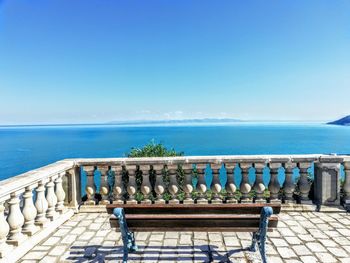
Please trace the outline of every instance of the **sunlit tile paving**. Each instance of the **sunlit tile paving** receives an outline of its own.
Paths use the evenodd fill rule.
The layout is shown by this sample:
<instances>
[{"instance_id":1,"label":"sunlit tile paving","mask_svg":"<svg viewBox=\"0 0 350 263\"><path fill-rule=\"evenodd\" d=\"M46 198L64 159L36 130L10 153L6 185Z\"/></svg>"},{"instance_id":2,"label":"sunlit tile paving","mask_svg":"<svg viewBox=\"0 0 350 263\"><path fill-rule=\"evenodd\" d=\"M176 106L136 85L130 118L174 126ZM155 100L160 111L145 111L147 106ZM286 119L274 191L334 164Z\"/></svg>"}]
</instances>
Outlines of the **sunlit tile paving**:
<instances>
[{"instance_id":1,"label":"sunlit tile paving","mask_svg":"<svg viewBox=\"0 0 350 263\"><path fill-rule=\"evenodd\" d=\"M279 216L280 220L277 230L268 234L267 251L268 259L270 263L287 262L291 263L302 262L308 263L315 262L350 262L350 216L343 211L337 212L282 212ZM260 253L247 251L247 247L251 244L251 234L247 233L203 232L141 232L136 234L136 240L139 248L139 252L129 254L129 262L261 262ZM79 213L63 224L49 237L36 246L25 255L20 262L120 262L122 258L122 244L120 232L110 228L109 217L108 213Z\"/></svg>"}]
</instances>

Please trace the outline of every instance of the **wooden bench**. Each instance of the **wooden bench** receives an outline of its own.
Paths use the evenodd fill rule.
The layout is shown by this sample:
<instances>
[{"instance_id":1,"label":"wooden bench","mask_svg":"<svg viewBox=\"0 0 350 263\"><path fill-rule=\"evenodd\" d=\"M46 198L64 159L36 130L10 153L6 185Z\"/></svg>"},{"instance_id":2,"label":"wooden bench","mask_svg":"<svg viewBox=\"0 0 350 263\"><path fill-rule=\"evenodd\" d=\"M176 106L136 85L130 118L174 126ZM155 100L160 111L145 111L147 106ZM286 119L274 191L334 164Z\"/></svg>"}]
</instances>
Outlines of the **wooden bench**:
<instances>
[{"instance_id":1,"label":"wooden bench","mask_svg":"<svg viewBox=\"0 0 350 263\"><path fill-rule=\"evenodd\" d=\"M137 251L137 247L133 231L139 232L144 231L191 231L206 232L210 231L233 232L253 232L252 244L250 250L255 251L257 244L263 261L266 262L265 241L266 243L266 233L277 227L278 219L277 215L281 208L280 204L254 204L192 204L188 205L184 204L125 204L121 205L113 204L107 205L107 209L108 213L112 214L110 221L112 227L119 227L121 232L124 248L123 262L127 262L129 252Z\"/></svg>"}]
</instances>

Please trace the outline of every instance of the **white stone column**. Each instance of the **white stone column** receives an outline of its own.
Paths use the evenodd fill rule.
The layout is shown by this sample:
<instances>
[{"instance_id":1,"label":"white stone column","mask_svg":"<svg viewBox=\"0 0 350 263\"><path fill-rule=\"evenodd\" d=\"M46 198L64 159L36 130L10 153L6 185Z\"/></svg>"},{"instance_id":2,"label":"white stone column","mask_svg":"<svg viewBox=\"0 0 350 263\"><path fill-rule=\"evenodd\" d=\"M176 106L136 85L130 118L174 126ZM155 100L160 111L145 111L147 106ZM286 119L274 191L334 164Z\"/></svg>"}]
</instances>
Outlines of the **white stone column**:
<instances>
[{"instance_id":1,"label":"white stone column","mask_svg":"<svg viewBox=\"0 0 350 263\"><path fill-rule=\"evenodd\" d=\"M288 162L284 164L285 172L285 181L283 186L284 194L284 202L287 203L295 203L293 196L295 189L295 183L293 180L293 170L295 169L296 165L297 164L292 162Z\"/></svg>"},{"instance_id":2,"label":"white stone column","mask_svg":"<svg viewBox=\"0 0 350 263\"><path fill-rule=\"evenodd\" d=\"M124 200L123 196L125 192L124 185L122 178L122 173L123 171L122 166L118 165L119 166L112 166L111 169L114 173L114 178L115 178L114 182L113 191L113 204L124 204Z\"/></svg>"},{"instance_id":3,"label":"white stone column","mask_svg":"<svg viewBox=\"0 0 350 263\"><path fill-rule=\"evenodd\" d=\"M96 169L94 166L84 166L84 171L86 172L87 178L87 183L85 189L86 194L87 196L87 200L83 203L86 205L95 205L95 199L94 199L96 191L96 186L94 180L94 173Z\"/></svg>"},{"instance_id":4,"label":"white stone column","mask_svg":"<svg viewBox=\"0 0 350 263\"><path fill-rule=\"evenodd\" d=\"M266 166L266 164L264 163L254 163L256 178L253 188L256 194L255 203L266 203L266 200L264 196L264 192L266 188L263 181L263 171Z\"/></svg>"},{"instance_id":5,"label":"white stone column","mask_svg":"<svg viewBox=\"0 0 350 263\"><path fill-rule=\"evenodd\" d=\"M226 163L225 165L227 176L227 180L225 188L227 193L226 200L227 203L236 203L238 202L236 198L235 199L235 195L237 188L237 187L235 183L234 173L235 165L234 163Z\"/></svg>"},{"instance_id":6,"label":"white stone column","mask_svg":"<svg viewBox=\"0 0 350 263\"><path fill-rule=\"evenodd\" d=\"M36 189L36 197L35 206L37 211L37 215L35 219L35 224L41 227L43 227L48 221L48 219L46 217L46 212L48 208L48 203L45 197L45 192L46 188L45 186L46 182L42 181L40 181L37 188Z\"/></svg>"},{"instance_id":7,"label":"white stone column","mask_svg":"<svg viewBox=\"0 0 350 263\"><path fill-rule=\"evenodd\" d=\"M51 177L49 180L49 181L46 186L46 199L48 204L48 208L46 212L46 217L50 219L52 221L57 218L58 215L56 211L55 210L57 202L57 198L55 194L54 186L54 180L57 178Z\"/></svg>"},{"instance_id":8,"label":"white stone column","mask_svg":"<svg viewBox=\"0 0 350 263\"><path fill-rule=\"evenodd\" d=\"M211 166L213 178L211 186L211 189L213 193L213 196L211 202L217 204L218 204L222 203L222 199L220 196L220 195L222 188L219 177L219 171L222 165L220 164L211 164Z\"/></svg>"},{"instance_id":9,"label":"white stone column","mask_svg":"<svg viewBox=\"0 0 350 263\"><path fill-rule=\"evenodd\" d=\"M312 202L309 198L308 196L310 191L311 186L308 180L308 171L307 171L310 166L310 163L304 163L302 162L298 164L298 165L300 173L300 178L298 182L298 185L300 193L300 199L302 204L312 204Z\"/></svg>"},{"instance_id":10,"label":"white stone column","mask_svg":"<svg viewBox=\"0 0 350 263\"><path fill-rule=\"evenodd\" d=\"M22 242L25 240L25 236L22 233L22 227L24 223L24 218L21 212L20 207L20 201L19 197L20 193L19 192L15 192L11 194L11 197L8 203L9 207L9 213L7 219L8 224L10 228L9 235L7 241L7 243L17 246Z\"/></svg>"},{"instance_id":11,"label":"white stone column","mask_svg":"<svg viewBox=\"0 0 350 263\"><path fill-rule=\"evenodd\" d=\"M107 166L102 166L97 168L100 170L101 176L100 188L99 192L101 196L101 201L99 201L100 206L101 205L105 205L110 204L109 197L109 192L108 175L109 167Z\"/></svg>"},{"instance_id":12,"label":"white stone column","mask_svg":"<svg viewBox=\"0 0 350 263\"><path fill-rule=\"evenodd\" d=\"M62 184L63 180L63 176L67 175L66 174L66 172L61 172L63 173L59 173L59 174L55 181L55 194L57 198L56 209L56 211L60 214L62 214L64 211L64 202L66 195Z\"/></svg>"},{"instance_id":13,"label":"white stone column","mask_svg":"<svg viewBox=\"0 0 350 263\"><path fill-rule=\"evenodd\" d=\"M176 164L171 164L167 165L169 176L170 181L169 184L169 192L171 195L171 200L169 200L169 203L172 204L179 204L179 201L177 196L179 189L179 187L177 181L177 173L178 165Z\"/></svg>"},{"instance_id":14,"label":"white stone column","mask_svg":"<svg viewBox=\"0 0 350 263\"><path fill-rule=\"evenodd\" d=\"M136 165L127 165L126 168L128 172L128 178L129 180L127 186L127 190L129 197L127 201L127 204L137 204L137 200L135 200L135 195L137 191L136 179L135 174L137 168Z\"/></svg>"},{"instance_id":15,"label":"white stone column","mask_svg":"<svg viewBox=\"0 0 350 263\"><path fill-rule=\"evenodd\" d=\"M199 195L197 201L198 204L208 204L207 195L206 197L207 186L205 180L205 174L206 164L197 164L196 167L198 175L197 190Z\"/></svg>"},{"instance_id":16,"label":"white stone column","mask_svg":"<svg viewBox=\"0 0 350 263\"><path fill-rule=\"evenodd\" d=\"M71 208L73 208L75 212L78 212L79 206L82 200L81 181L81 170L79 166L77 166L67 171L67 182L68 184L66 196L68 200L66 205L67 205Z\"/></svg>"},{"instance_id":17,"label":"white stone column","mask_svg":"<svg viewBox=\"0 0 350 263\"><path fill-rule=\"evenodd\" d=\"M251 163L242 163L241 162L240 167L242 171L242 180L240 186L240 190L242 194L241 201L243 203L252 203L252 199L250 195L251 189L251 185L250 185L248 176L249 174L249 170L251 166Z\"/></svg>"},{"instance_id":18,"label":"white stone column","mask_svg":"<svg viewBox=\"0 0 350 263\"><path fill-rule=\"evenodd\" d=\"M155 191L157 195L155 202L157 204L164 204L165 202L164 198L163 200L163 195L165 191L165 187L163 179L163 173L164 165L162 164L155 164L157 165L153 165L153 170L155 171L156 175L155 187Z\"/></svg>"},{"instance_id":19,"label":"white stone column","mask_svg":"<svg viewBox=\"0 0 350 263\"><path fill-rule=\"evenodd\" d=\"M144 197L144 199L140 202L143 204L151 204L150 196L152 191L152 189L149 177L150 177L150 165L139 165L140 169L142 172L142 178L141 191Z\"/></svg>"},{"instance_id":20,"label":"white stone column","mask_svg":"<svg viewBox=\"0 0 350 263\"><path fill-rule=\"evenodd\" d=\"M192 197L192 193L194 189L192 181L193 167L193 165L188 163L182 165L182 168L184 172L184 186L185 198L183 202L185 204L194 204L194 201Z\"/></svg>"},{"instance_id":21,"label":"white stone column","mask_svg":"<svg viewBox=\"0 0 350 263\"><path fill-rule=\"evenodd\" d=\"M281 201L279 198L280 184L278 178L278 171L281 166L281 163L270 163L269 165L271 178L269 183L268 187L270 194L270 203L281 203Z\"/></svg>"},{"instance_id":22,"label":"white stone column","mask_svg":"<svg viewBox=\"0 0 350 263\"><path fill-rule=\"evenodd\" d=\"M350 161L345 161L343 165L344 165L345 178L344 187L343 185L344 196L344 200L345 204L350 205Z\"/></svg>"},{"instance_id":23,"label":"white stone column","mask_svg":"<svg viewBox=\"0 0 350 263\"><path fill-rule=\"evenodd\" d=\"M33 193L32 193L34 186L29 186L25 188L25 192L23 195L23 206L22 213L24 217L24 223L23 227L22 232L23 233L29 236L31 236L40 229L35 225L34 221L37 215L37 211L34 205L33 200Z\"/></svg>"},{"instance_id":24,"label":"white stone column","mask_svg":"<svg viewBox=\"0 0 350 263\"><path fill-rule=\"evenodd\" d=\"M5 209L4 204L4 200L1 200L0 203L0 258L4 257L5 254L9 252L9 247L6 242L7 240L7 236L9 232L10 228L5 218L4 211Z\"/></svg>"}]
</instances>

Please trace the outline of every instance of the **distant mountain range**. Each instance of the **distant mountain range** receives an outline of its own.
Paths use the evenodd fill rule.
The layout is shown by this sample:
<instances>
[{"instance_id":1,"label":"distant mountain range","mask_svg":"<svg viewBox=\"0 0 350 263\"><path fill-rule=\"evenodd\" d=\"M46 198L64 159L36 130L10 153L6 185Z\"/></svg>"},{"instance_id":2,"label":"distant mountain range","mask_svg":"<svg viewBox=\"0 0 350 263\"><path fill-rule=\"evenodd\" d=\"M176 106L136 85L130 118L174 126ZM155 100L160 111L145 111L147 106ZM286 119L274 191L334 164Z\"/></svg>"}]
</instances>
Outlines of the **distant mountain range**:
<instances>
[{"instance_id":1,"label":"distant mountain range","mask_svg":"<svg viewBox=\"0 0 350 263\"><path fill-rule=\"evenodd\" d=\"M335 121L329 122L327 124L335 125L350 126L350 115L347 116L342 118Z\"/></svg>"},{"instance_id":2,"label":"distant mountain range","mask_svg":"<svg viewBox=\"0 0 350 263\"><path fill-rule=\"evenodd\" d=\"M178 124L199 123L227 123L244 122L243 120L227 118L221 118L223 119L215 118L206 118L202 119L189 119L169 120L142 120L122 121L112 121L105 124L109 124L128 125L139 125L152 124L150 125L157 124Z\"/></svg>"}]
</instances>

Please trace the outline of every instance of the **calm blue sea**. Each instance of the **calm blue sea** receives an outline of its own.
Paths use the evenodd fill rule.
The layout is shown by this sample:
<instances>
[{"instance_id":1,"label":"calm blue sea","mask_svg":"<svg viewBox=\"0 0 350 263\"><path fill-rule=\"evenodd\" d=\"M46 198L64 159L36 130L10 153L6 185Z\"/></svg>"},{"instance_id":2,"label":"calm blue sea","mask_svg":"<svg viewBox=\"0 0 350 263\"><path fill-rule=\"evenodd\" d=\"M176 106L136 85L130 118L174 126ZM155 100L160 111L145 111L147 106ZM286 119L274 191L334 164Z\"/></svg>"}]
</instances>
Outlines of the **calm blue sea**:
<instances>
[{"instance_id":1,"label":"calm blue sea","mask_svg":"<svg viewBox=\"0 0 350 263\"><path fill-rule=\"evenodd\" d=\"M260 154L294 154L327 153L350 154L350 127L332 126L317 124L283 124L239 123L241 124L196 126L160 126L138 127L110 125L72 126L54 126L0 127L0 179L4 179L65 158L88 157L121 157L133 147L143 145L153 139L188 155Z\"/></svg>"}]
</instances>

